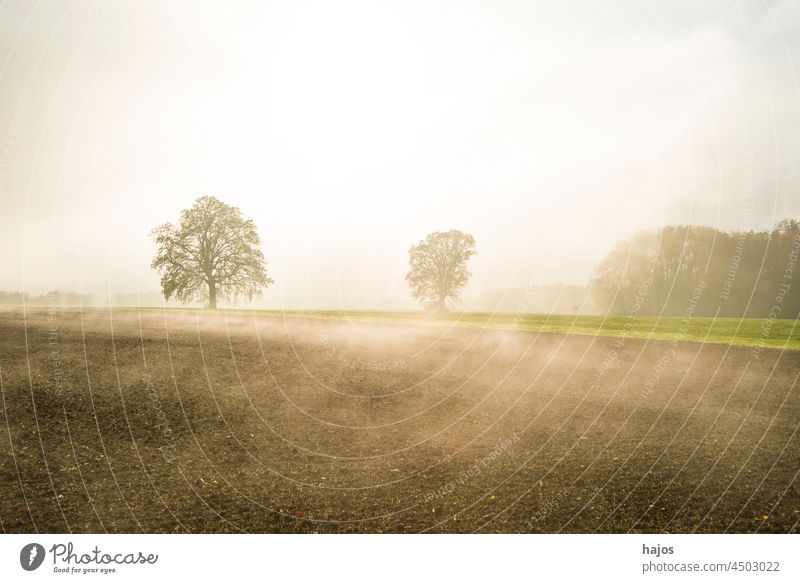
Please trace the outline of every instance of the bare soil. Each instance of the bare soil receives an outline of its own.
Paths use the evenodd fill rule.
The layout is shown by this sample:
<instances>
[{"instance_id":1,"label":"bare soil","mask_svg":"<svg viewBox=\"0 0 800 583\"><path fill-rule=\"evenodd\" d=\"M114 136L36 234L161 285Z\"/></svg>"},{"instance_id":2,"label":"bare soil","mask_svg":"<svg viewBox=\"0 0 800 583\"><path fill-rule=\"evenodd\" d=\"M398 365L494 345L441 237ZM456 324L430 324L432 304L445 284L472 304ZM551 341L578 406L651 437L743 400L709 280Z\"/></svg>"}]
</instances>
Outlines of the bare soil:
<instances>
[{"instance_id":1,"label":"bare soil","mask_svg":"<svg viewBox=\"0 0 800 583\"><path fill-rule=\"evenodd\" d=\"M5 532L795 532L800 518L800 390L800 352L691 343L404 324L388 324L230 314L121 310L21 310L0 310L0 406L0 524Z\"/></svg>"}]
</instances>

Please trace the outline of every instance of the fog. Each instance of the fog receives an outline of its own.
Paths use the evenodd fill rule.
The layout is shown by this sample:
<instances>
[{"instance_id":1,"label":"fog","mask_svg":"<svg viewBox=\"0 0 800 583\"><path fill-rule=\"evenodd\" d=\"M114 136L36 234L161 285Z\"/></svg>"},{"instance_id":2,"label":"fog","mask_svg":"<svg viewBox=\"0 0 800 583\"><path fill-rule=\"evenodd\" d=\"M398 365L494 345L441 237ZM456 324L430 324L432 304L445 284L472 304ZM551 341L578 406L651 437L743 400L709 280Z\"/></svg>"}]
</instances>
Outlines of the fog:
<instances>
[{"instance_id":1,"label":"fog","mask_svg":"<svg viewBox=\"0 0 800 583\"><path fill-rule=\"evenodd\" d=\"M258 225L273 285L257 305L274 308L415 308L404 279L408 248L433 230L460 229L476 237L478 254L471 262L473 278L464 293L466 307L488 291L551 284L584 284L614 244L638 231L673 224L707 225L728 231L770 228L778 218L800 216L797 156L800 137L800 95L793 57L800 48L800 8L791 2L567 2L279 2L251 3L92 1L42 4L13 0L0 7L0 290L41 294L52 288L104 297L158 292L158 277L148 266L155 250L147 234L205 193L237 206Z\"/></svg>"}]
</instances>

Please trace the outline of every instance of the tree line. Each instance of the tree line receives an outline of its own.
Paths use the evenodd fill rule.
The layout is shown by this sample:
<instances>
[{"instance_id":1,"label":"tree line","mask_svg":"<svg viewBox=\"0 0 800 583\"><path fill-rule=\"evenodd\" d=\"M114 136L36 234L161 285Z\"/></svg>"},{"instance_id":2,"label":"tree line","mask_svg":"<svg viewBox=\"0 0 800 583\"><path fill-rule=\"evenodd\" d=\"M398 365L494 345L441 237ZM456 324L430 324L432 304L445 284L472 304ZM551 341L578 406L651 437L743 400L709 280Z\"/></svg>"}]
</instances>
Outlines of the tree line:
<instances>
[{"instance_id":1,"label":"tree line","mask_svg":"<svg viewBox=\"0 0 800 583\"><path fill-rule=\"evenodd\" d=\"M615 246L593 273L588 292L601 313L620 315L798 318L800 310L800 277L794 277L800 252L800 221L785 218L768 231L724 232L711 227L682 225L665 227L655 232L640 232ZM163 299L184 302L203 302L215 310L220 299L233 300L260 296L273 281L268 275L259 235L253 221L244 217L239 209L210 196L201 197L181 213L178 224L164 223L150 232L158 250L151 265L160 274ZM466 266L477 251L474 237L457 230L432 233L409 249L409 268L406 277L412 296L432 312L446 311L460 301L460 294L472 275ZM38 297L0 292L0 304L92 305L92 296L54 292ZM573 313L582 311L590 296L572 293Z\"/></svg>"},{"instance_id":2,"label":"tree line","mask_svg":"<svg viewBox=\"0 0 800 583\"><path fill-rule=\"evenodd\" d=\"M25 305L36 306L72 307L77 306L91 306L95 305L95 298L93 294L89 293L80 293L58 290L52 290L45 294L35 295L27 293L17 292L0 291L0 305L15 306L21 306Z\"/></svg>"},{"instance_id":3,"label":"tree line","mask_svg":"<svg viewBox=\"0 0 800 583\"><path fill-rule=\"evenodd\" d=\"M777 318L797 318L800 314L800 276L796 275L800 253L800 221L784 218L772 230L728 232L701 226L668 226L656 232L641 232L618 244L596 269L591 282L592 295L602 310L620 316L629 314L679 316L689 313L700 316Z\"/></svg>"}]
</instances>

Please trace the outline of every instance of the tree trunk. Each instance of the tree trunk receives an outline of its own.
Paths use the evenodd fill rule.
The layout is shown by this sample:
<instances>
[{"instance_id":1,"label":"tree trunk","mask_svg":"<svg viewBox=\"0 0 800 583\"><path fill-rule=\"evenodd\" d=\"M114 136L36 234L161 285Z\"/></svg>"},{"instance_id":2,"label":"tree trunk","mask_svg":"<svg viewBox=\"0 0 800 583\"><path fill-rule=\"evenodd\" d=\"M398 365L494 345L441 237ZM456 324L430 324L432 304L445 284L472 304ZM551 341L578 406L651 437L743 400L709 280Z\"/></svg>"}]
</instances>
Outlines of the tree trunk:
<instances>
[{"instance_id":1,"label":"tree trunk","mask_svg":"<svg viewBox=\"0 0 800 583\"><path fill-rule=\"evenodd\" d=\"M215 281L211 280L208 284L209 288L209 309L217 310L216 286Z\"/></svg>"}]
</instances>

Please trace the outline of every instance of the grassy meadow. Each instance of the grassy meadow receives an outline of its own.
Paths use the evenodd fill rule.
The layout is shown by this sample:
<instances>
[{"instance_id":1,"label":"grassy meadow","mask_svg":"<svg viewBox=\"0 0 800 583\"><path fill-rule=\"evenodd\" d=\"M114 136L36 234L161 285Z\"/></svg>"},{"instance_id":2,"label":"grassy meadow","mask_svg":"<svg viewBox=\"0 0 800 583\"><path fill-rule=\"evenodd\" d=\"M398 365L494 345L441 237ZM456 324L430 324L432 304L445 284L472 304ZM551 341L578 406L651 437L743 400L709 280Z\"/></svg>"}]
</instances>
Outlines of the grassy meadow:
<instances>
[{"instance_id":1,"label":"grassy meadow","mask_svg":"<svg viewBox=\"0 0 800 583\"><path fill-rule=\"evenodd\" d=\"M654 340L672 340L795 350L800 350L800 327L795 320L773 320L757 318L727 318L635 317L575 316L571 315L456 312L437 316L412 312L333 311L259 311L260 314L291 317L344 319L393 322L419 322L424 324L471 326L531 332L546 332L600 336L643 338Z\"/></svg>"},{"instance_id":2,"label":"grassy meadow","mask_svg":"<svg viewBox=\"0 0 800 583\"><path fill-rule=\"evenodd\" d=\"M437 315L422 312L321 310L304 311L300 310L279 311L275 310L247 310L247 314L254 313L266 316L297 318L311 318L423 324L428 325L453 325L534 332L579 334L583 335L695 342L793 350L800 350L800 327L797 320L787 319L732 318L694 317L688 319L681 317L621 317L469 312L455 312ZM228 314L244 311L227 309Z\"/></svg>"}]
</instances>

